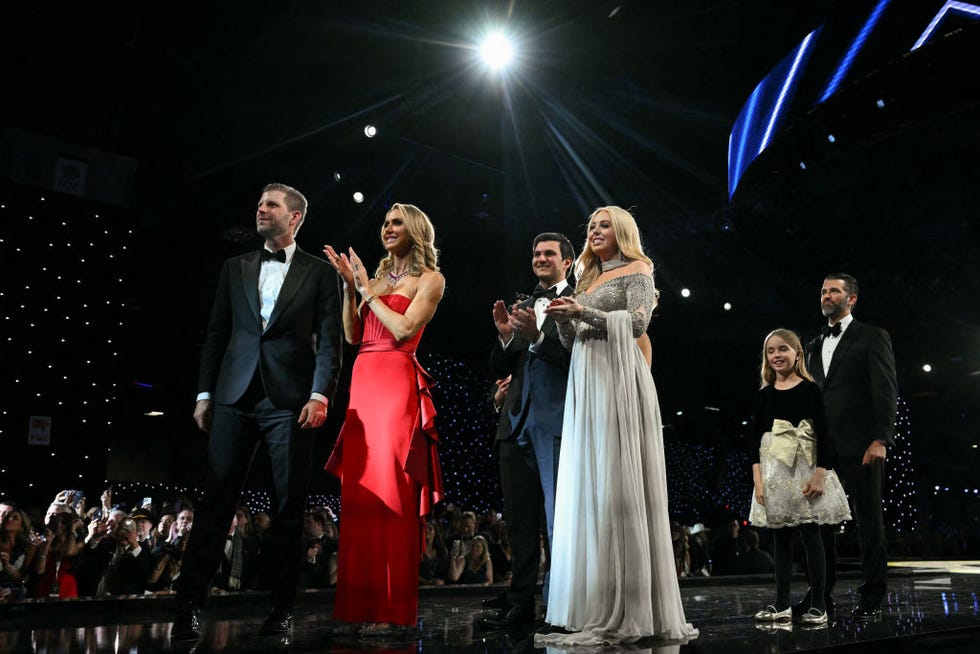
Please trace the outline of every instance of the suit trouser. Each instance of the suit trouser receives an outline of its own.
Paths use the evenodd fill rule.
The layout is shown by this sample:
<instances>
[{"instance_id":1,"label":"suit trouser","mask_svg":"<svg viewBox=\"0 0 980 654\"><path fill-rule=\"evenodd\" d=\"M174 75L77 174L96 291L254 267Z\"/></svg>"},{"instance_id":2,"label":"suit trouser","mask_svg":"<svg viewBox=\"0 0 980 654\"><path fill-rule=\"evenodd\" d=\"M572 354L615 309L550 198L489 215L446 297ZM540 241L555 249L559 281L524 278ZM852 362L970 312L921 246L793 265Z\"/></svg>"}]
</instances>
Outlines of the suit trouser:
<instances>
[{"instance_id":1,"label":"suit trouser","mask_svg":"<svg viewBox=\"0 0 980 654\"><path fill-rule=\"evenodd\" d=\"M554 518L555 488L560 442L553 434L547 439L530 438L531 443L542 443L535 449L533 445L523 446L512 440L499 440L499 465L505 505L507 527L512 553L512 577L508 595L508 604L524 609L533 609L533 596L537 583L541 533L547 533L549 548L553 532ZM545 584L545 601L547 601L547 578Z\"/></svg>"},{"instance_id":2,"label":"suit trouser","mask_svg":"<svg viewBox=\"0 0 980 654\"><path fill-rule=\"evenodd\" d=\"M268 449L273 477L272 521L267 542L270 554L265 560L278 562L281 567L271 578L272 605L276 608L291 609L295 599L302 561L302 529L307 500L315 430L301 430L297 424L298 412L274 407L261 391L250 388L245 397L234 405L215 405L209 440L209 470L208 491L195 514L189 541L182 560L181 572L175 583L178 601L192 601L202 605L224 552L224 545L252 460L261 443L265 443Z\"/></svg>"},{"instance_id":3,"label":"suit trouser","mask_svg":"<svg viewBox=\"0 0 980 654\"><path fill-rule=\"evenodd\" d=\"M884 598L887 587L887 549L884 526L882 499L883 492L884 462L880 461L870 465L862 465L862 457L841 457L836 470L851 501L852 512L858 527L862 571L864 583L857 588L862 600L873 605L879 604ZM835 526L828 526L823 529L824 544L827 555L827 593L831 594L836 580L836 544L834 538Z\"/></svg>"}]
</instances>

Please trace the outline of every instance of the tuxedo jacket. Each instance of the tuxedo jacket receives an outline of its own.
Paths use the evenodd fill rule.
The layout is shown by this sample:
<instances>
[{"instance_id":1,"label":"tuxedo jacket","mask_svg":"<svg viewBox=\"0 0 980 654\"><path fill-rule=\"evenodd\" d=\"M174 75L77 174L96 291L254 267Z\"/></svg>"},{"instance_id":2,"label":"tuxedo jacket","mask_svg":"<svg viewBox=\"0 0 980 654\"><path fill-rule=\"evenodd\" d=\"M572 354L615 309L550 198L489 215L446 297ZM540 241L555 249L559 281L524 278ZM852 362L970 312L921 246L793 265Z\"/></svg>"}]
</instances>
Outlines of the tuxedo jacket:
<instances>
[{"instance_id":1,"label":"tuxedo jacket","mask_svg":"<svg viewBox=\"0 0 980 654\"><path fill-rule=\"evenodd\" d=\"M302 251L297 246L267 325L263 331L260 312L258 282L260 266L260 251L249 252L226 260L220 275L213 308L203 348L197 392L209 392L216 403L233 404L243 396L258 369L267 397L277 408L299 411L314 391L330 398L334 389L341 359L338 276L327 263Z\"/></svg>"},{"instance_id":2,"label":"tuxedo jacket","mask_svg":"<svg viewBox=\"0 0 980 654\"><path fill-rule=\"evenodd\" d=\"M829 369L825 376L822 355L823 336L818 336L806 345L807 367L822 390L829 432L839 456L862 456L873 440L878 439L893 444L897 406L897 382L894 356L890 337L886 331L854 319L842 334L832 357Z\"/></svg>"},{"instance_id":3,"label":"tuxedo jacket","mask_svg":"<svg viewBox=\"0 0 980 654\"><path fill-rule=\"evenodd\" d=\"M497 379L512 375L511 383L501 409L496 436L497 440L515 439L527 424L543 425L560 432L563 419L570 355L560 342L554 317L547 316L540 330L545 336L533 353L529 351L529 341L516 332L506 350L496 338L490 357L490 370ZM517 306L533 310L535 298L529 298ZM559 296L571 295L575 290L569 284Z\"/></svg>"}]
</instances>

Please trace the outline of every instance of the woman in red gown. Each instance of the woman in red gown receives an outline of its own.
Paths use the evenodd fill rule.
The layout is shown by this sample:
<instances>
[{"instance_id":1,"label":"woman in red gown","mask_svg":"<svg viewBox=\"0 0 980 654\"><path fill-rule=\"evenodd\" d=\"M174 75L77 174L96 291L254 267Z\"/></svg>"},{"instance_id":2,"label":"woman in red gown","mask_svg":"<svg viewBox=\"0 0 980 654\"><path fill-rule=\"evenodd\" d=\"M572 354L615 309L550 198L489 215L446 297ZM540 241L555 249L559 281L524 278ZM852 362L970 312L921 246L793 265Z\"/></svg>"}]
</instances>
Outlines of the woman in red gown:
<instances>
[{"instance_id":1,"label":"woman in red gown","mask_svg":"<svg viewBox=\"0 0 980 654\"><path fill-rule=\"evenodd\" d=\"M416 360L415 351L425 325L431 320L443 295L445 280L438 270L433 227L427 216L413 205L395 203L387 213L380 234L386 253L370 280L357 253L339 254L329 245L323 251L344 281L343 326L347 342L360 345L353 369L349 403L344 424L326 469L341 479L342 536L339 541L338 575L333 618L348 624L337 629L368 635L385 635L395 628L415 625L417 617L418 568L424 536L425 516L442 496L442 481L436 449L435 412L430 393L432 381Z\"/></svg>"}]
</instances>

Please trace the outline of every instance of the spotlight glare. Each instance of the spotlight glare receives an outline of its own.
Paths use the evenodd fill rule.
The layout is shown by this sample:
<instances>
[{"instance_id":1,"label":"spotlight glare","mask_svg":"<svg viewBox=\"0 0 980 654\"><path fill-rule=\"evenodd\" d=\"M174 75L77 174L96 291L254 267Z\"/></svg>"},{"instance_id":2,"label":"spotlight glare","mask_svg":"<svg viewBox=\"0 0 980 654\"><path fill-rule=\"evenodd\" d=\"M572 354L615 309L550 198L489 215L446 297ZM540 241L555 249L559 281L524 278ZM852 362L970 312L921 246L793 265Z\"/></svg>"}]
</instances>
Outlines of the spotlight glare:
<instances>
[{"instance_id":1,"label":"spotlight glare","mask_svg":"<svg viewBox=\"0 0 980 654\"><path fill-rule=\"evenodd\" d=\"M338 171L336 172L335 172L333 176L336 182L340 182L342 177L341 173Z\"/></svg>"},{"instance_id":2,"label":"spotlight glare","mask_svg":"<svg viewBox=\"0 0 980 654\"><path fill-rule=\"evenodd\" d=\"M377 129L373 124L369 124L364 127L364 132L365 136L369 138L373 138L377 133Z\"/></svg>"},{"instance_id":3,"label":"spotlight glare","mask_svg":"<svg viewBox=\"0 0 980 654\"><path fill-rule=\"evenodd\" d=\"M927 373L932 371L932 367L931 365L927 363L922 366L922 370Z\"/></svg>"},{"instance_id":4,"label":"spotlight glare","mask_svg":"<svg viewBox=\"0 0 980 654\"><path fill-rule=\"evenodd\" d=\"M681 291L681 296L685 298L687 298L691 296L691 291L687 288L683 288Z\"/></svg>"},{"instance_id":5,"label":"spotlight glare","mask_svg":"<svg viewBox=\"0 0 980 654\"><path fill-rule=\"evenodd\" d=\"M493 70L499 70L504 68L511 63L514 57L514 49L512 44L508 38L501 32L497 31L490 34L486 37L480 45L479 50L480 57L489 68Z\"/></svg>"},{"instance_id":6,"label":"spotlight glare","mask_svg":"<svg viewBox=\"0 0 980 654\"><path fill-rule=\"evenodd\" d=\"M732 304L729 302L725 302L723 306L724 310L726 311L730 311L732 308Z\"/></svg>"},{"instance_id":7,"label":"spotlight glare","mask_svg":"<svg viewBox=\"0 0 980 654\"><path fill-rule=\"evenodd\" d=\"M358 191L353 194L353 198L354 202L359 204L363 202L364 200L364 196L362 192Z\"/></svg>"}]
</instances>

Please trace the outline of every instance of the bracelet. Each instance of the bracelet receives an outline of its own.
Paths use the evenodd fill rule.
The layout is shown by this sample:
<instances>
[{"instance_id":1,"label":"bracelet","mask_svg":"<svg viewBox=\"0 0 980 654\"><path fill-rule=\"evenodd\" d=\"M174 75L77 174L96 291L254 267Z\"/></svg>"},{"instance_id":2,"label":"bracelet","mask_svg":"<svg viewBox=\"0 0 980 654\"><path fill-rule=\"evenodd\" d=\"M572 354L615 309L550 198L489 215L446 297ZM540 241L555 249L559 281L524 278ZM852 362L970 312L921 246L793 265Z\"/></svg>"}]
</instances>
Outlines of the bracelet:
<instances>
[{"instance_id":1,"label":"bracelet","mask_svg":"<svg viewBox=\"0 0 980 654\"><path fill-rule=\"evenodd\" d=\"M367 305L371 304L372 301L376 299L377 295L370 295L370 296L366 298L364 302Z\"/></svg>"}]
</instances>

